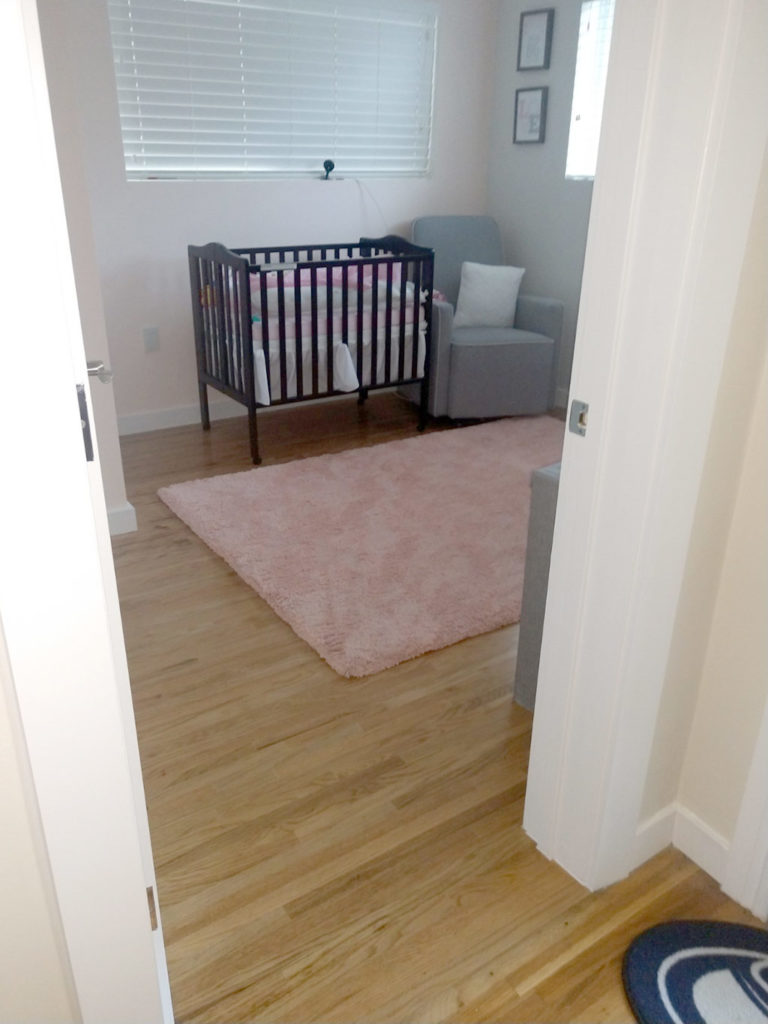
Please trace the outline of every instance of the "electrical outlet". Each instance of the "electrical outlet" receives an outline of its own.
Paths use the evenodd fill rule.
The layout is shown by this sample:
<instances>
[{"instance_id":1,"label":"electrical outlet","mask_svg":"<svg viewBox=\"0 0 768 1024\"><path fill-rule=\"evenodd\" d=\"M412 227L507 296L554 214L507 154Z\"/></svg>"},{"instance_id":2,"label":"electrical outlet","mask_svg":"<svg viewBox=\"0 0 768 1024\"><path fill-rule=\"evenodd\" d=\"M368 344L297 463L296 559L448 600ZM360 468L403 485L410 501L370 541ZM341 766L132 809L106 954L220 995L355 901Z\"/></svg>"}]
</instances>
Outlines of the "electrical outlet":
<instances>
[{"instance_id":1,"label":"electrical outlet","mask_svg":"<svg viewBox=\"0 0 768 1024\"><path fill-rule=\"evenodd\" d=\"M160 347L158 328L156 327L145 327L143 330L143 338L144 348L147 353L151 352L158 351Z\"/></svg>"}]
</instances>

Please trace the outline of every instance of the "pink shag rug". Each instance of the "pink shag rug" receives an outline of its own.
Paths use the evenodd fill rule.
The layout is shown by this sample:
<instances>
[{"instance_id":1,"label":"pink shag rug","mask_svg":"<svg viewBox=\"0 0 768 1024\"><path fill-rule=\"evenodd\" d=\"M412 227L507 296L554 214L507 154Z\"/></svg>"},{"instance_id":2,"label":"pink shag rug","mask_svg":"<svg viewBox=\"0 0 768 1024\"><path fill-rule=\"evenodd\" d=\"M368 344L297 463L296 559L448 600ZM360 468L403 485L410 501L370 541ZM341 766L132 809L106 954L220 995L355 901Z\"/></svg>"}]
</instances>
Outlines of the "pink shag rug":
<instances>
[{"instance_id":1,"label":"pink shag rug","mask_svg":"<svg viewBox=\"0 0 768 1024\"><path fill-rule=\"evenodd\" d=\"M169 486L157 492L163 501L341 675L358 677L374 673L424 653L519 620L532 469L560 460L564 426L559 420L544 416L514 419L420 435L388 443Z\"/></svg>"}]
</instances>

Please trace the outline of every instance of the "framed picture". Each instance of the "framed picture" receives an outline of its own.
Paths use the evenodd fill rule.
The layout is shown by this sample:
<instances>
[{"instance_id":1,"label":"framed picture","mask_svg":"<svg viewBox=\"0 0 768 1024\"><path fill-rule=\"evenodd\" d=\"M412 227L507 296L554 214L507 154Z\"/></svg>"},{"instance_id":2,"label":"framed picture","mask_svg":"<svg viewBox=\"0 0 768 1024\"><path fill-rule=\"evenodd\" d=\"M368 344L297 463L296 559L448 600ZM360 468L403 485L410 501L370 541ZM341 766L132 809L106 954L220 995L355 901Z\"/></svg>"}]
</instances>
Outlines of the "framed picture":
<instances>
[{"instance_id":1,"label":"framed picture","mask_svg":"<svg viewBox=\"0 0 768 1024\"><path fill-rule=\"evenodd\" d=\"M521 12L520 20L517 70L549 69L555 9L551 8L533 11Z\"/></svg>"},{"instance_id":2,"label":"framed picture","mask_svg":"<svg viewBox=\"0 0 768 1024\"><path fill-rule=\"evenodd\" d=\"M515 92L515 113L513 142L518 143L540 143L544 141L545 134L548 88L543 87L519 89Z\"/></svg>"}]
</instances>

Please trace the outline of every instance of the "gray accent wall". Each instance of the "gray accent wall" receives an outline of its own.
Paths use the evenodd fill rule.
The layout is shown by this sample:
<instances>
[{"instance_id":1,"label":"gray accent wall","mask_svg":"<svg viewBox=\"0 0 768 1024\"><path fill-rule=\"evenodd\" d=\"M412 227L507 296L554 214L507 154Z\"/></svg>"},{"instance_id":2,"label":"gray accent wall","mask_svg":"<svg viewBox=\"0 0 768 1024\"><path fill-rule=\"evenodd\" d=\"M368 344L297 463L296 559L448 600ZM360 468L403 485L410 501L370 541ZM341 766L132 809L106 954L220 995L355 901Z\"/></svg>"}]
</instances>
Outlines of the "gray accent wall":
<instances>
[{"instance_id":1,"label":"gray accent wall","mask_svg":"<svg viewBox=\"0 0 768 1024\"><path fill-rule=\"evenodd\" d=\"M487 210L500 224L507 262L526 268L521 291L561 299L565 307L563 341L558 375L557 404L564 407L567 403L593 182L564 179L581 0L557 0L542 6L525 0L500 0L494 102L489 157ZM555 8L553 41L549 70L516 71L520 12L545 6ZM548 86L548 106L545 141L540 144L515 144L513 140L515 89Z\"/></svg>"}]
</instances>

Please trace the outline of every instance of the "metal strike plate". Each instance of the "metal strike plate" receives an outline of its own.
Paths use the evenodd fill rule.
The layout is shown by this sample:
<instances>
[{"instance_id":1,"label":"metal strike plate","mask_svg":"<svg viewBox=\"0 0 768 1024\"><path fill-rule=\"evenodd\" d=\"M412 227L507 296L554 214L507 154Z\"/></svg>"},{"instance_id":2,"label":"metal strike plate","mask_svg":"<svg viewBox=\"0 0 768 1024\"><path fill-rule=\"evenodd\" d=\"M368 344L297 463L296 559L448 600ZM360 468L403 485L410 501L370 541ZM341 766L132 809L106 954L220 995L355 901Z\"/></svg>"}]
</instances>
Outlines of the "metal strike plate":
<instances>
[{"instance_id":1,"label":"metal strike plate","mask_svg":"<svg viewBox=\"0 0 768 1024\"><path fill-rule=\"evenodd\" d=\"M572 400L569 419L569 431L583 437L586 433L589 404L578 400Z\"/></svg>"},{"instance_id":2,"label":"metal strike plate","mask_svg":"<svg viewBox=\"0 0 768 1024\"><path fill-rule=\"evenodd\" d=\"M84 385L77 384L76 389L81 422L86 459L88 461L94 461L94 451L87 402Z\"/></svg>"}]
</instances>

